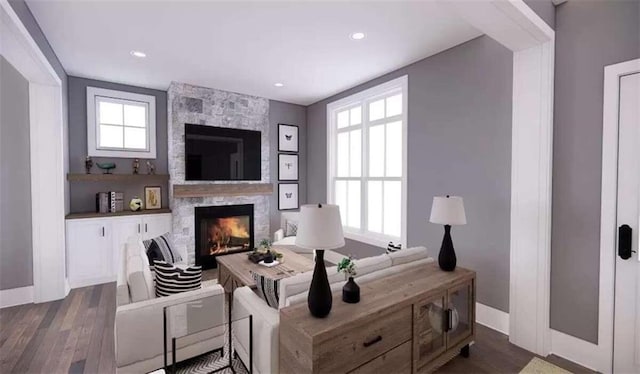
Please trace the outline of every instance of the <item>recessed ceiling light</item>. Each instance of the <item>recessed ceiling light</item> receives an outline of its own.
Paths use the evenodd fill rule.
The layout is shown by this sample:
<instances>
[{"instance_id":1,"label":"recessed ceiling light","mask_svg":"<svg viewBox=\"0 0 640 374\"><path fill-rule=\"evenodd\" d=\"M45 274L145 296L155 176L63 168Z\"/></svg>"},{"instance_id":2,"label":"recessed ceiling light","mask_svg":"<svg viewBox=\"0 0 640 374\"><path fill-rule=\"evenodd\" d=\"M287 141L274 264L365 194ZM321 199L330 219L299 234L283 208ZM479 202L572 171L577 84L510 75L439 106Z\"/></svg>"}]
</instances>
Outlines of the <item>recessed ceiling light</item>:
<instances>
[{"instance_id":1,"label":"recessed ceiling light","mask_svg":"<svg viewBox=\"0 0 640 374\"><path fill-rule=\"evenodd\" d=\"M365 38L365 34L362 32L355 32L350 35L350 38L354 40L361 40Z\"/></svg>"},{"instance_id":2,"label":"recessed ceiling light","mask_svg":"<svg viewBox=\"0 0 640 374\"><path fill-rule=\"evenodd\" d=\"M145 58L146 57L146 53L139 51L133 50L129 52L131 53L130 54L135 57L141 58Z\"/></svg>"},{"instance_id":3,"label":"recessed ceiling light","mask_svg":"<svg viewBox=\"0 0 640 374\"><path fill-rule=\"evenodd\" d=\"M283 87L284 85L283 83L277 82L279 83L275 83L274 86L277 87Z\"/></svg>"}]
</instances>

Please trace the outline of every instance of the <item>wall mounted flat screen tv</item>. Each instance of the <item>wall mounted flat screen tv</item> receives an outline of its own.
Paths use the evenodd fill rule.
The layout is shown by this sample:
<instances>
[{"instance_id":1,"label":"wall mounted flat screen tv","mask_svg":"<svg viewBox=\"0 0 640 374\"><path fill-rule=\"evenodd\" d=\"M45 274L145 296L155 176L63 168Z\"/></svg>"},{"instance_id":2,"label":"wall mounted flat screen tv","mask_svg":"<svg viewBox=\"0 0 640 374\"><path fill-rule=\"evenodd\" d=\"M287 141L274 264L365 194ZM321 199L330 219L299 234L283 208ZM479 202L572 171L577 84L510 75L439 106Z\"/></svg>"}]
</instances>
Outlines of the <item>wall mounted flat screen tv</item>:
<instances>
[{"instance_id":1,"label":"wall mounted flat screen tv","mask_svg":"<svg viewBox=\"0 0 640 374\"><path fill-rule=\"evenodd\" d=\"M185 180L213 181L246 180L261 180L261 131L256 131L189 124L185 124Z\"/></svg>"}]
</instances>

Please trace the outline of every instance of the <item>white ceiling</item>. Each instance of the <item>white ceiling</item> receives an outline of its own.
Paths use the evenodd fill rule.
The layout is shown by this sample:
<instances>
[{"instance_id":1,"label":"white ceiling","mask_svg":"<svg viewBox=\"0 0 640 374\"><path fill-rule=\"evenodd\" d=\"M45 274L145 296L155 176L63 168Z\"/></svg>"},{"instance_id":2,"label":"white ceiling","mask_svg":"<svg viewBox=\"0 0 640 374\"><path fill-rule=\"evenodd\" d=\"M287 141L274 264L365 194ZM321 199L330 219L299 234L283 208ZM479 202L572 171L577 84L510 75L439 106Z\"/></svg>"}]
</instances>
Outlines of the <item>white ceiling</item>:
<instances>
[{"instance_id":1,"label":"white ceiling","mask_svg":"<svg viewBox=\"0 0 640 374\"><path fill-rule=\"evenodd\" d=\"M467 24L441 4L430 1L359 2L311 1L300 2L244 1L223 2L203 1L28 1L28 5L66 70L71 75L166 90L171 81L175 81L249 94L287 102L308 105L378 76L476 37L482 34ZM352 41L348 35L358 31L366 32L366 39L359 41ZM140 59L130 56L130 50L144 51L148 58ZM273 87L276 82L284 83L284 88Z\"/></svg>"}]
</instances>

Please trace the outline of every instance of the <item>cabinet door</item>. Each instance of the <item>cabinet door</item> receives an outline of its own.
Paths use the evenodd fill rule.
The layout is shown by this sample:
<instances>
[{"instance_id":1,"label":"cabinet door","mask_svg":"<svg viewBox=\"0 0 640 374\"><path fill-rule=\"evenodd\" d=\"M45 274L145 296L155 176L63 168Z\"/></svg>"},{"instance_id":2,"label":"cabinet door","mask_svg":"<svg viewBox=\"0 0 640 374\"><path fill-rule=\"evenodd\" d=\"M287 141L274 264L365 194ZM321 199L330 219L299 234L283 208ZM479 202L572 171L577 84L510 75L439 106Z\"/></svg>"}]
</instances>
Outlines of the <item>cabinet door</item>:
<instances>
[{"instance_id":1,"label":"cabinet door","mask_svg":"<svg viewBox=\"0 0 640 374\"><path fill-rule=\"evenodd\" d=\"M144 240L150 239L164 234L172 231L172 221L171 214L154 214L152 215L147 215L143 216L142 221L142 236Z\"/></svg>"},{"instance_id":2,"label":"cabinet door","mask_svg":"<svg viewBox=\"0 0 640 374\"><path fill-rule=\"evenodd\" d=\"M113 234L112 259L113 266L111 270L117 278L118 284L126 284L125 271L125 253L126 249L125 246L128 241L132 239L140 239L143 227L141 217L118 217L112 219Z\"/></svg>"},{"instance_id":3,"label":"cabinet door","mask_svg":"<svg viewBox=\"0 0 640 374\"><path fill-rule=\"evenodd\" d=\"M473 322L475 317L474 290L474 284L472 279L466 282L451 288L447 291L447 296L449 315L447 319L449 325L447 335L447 348L452 347L466 338L472 335L474 326Z\"/></svg>"},{"instance_id":4,"label":"cabinet door","mask_svg":"<svg viewBox=\"0 0 640 374\"><path fill-rule=\"evenodd\" d=\"M446 325L445 321L446 311L445 305L446 297L446 292L442 293L420 301L414 304L414 349L413 353L414 366L417 370L445 351L446 347Z\"/></svg>"},{"instance_id":5,"label":"cabinet door","mask_svg":"<svg viewBox=\"0 0 640 374\"><path fill-rule=\"evenodd\" d=\"M70 284L73 288L108 282L116 279L111 270L113 261L112 254L111 226L109 220L71 220L67 222L67 235L68 273Z\"/></svg>"}]
</instances>

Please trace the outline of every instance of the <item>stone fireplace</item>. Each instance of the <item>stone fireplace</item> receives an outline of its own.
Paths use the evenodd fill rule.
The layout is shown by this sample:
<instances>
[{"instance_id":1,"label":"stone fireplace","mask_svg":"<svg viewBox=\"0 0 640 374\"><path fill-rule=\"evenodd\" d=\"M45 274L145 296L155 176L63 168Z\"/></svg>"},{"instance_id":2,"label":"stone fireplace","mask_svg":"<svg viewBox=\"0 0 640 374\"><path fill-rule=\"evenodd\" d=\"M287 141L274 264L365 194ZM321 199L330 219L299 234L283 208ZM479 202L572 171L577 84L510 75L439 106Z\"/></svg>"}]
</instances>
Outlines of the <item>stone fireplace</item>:
<instances>
[{"instance_id":1,"label":"stone fireplace","mask_svg":"<svg viewBox=\"0 0 640 374\"><path fill-rule=\"evenodd\" d=\"M170 178L169 185L170 190L169 199L173 217L173 233L174 244L181 250L188 254L188 263L193 264L198 261L199 246L203 245L200 231L207 231L196 224L196 215L200 208L252 205L253 215L250 232L255 241L270 237L270 203L271 193L263 194L242 193L238 191L231 194L207 194L188 196L177 196L174 192L174 187L192 185L218 187L225 186L233 189L239 183L232 181L217 181L213 182L185 180L185 123L261 131L261 181L248 181L242 184L261 184L270 183L270 170L269 99L180 83L172 82L168 90L168 162Z\"/></svg>"},{"instance_id":2,"label":"stone fireplace","mask_svg":"<svg viewBox=\"0 0 640 374\"><path fill-rule=\"evenodd\" d=\"M195 207L195 260L197 265L201 265L205 269L217 267L216 257L228 254L250 251L254 246L254 208L252 204L237 205L207 206Z\"/></svg>"}]
</instances>

